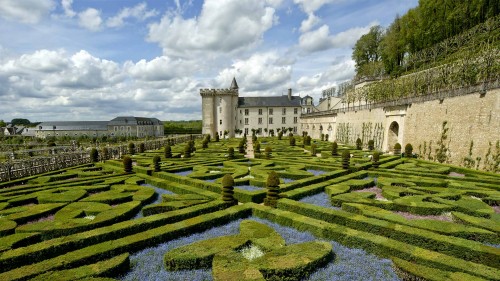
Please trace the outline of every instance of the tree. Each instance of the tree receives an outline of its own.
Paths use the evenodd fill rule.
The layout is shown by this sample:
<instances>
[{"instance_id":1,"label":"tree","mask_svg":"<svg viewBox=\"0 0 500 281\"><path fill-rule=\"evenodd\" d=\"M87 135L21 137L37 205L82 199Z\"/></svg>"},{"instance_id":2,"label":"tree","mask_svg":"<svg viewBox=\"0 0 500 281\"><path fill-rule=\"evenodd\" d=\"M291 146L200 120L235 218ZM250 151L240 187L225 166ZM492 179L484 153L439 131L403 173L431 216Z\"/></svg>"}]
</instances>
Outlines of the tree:
<instances>
[{"instance_id":1,"label":"tree","mask_svg":"<svg viewBox=\"0 0 500 281\"><path fill-rule=\"evenodd\" d=\"M98 150L96 148L92 148L90 152L90 159L92 163L94 163L98 162L99 154L98 155Z\"/></svg>"},{"instance_id":2,"label":"tree","mask_svg":"<svg viewBox=\"0 0 500 281\"><path fill-rule=\"evenodd\" d=\"M28 119L18 118L14 118L16 119L12 119L11 124L13 126L22 125L27 126L31 124L31 123Z\"/></svg>"},{"instance_id":3,"label":"tree","mask_svg":"<svg viewBox=\"0 0 500 281\"><path fill-rule=\"evenodd\" d=\"M161 158L157 155L153 157L153 163L154 171L157 172L161 171L160 166L160 164Z\"/></svg>"},{"instance_id":4,"label":"tree","mask_svg":"<svg viewBox=\"0 0 500 281\"><path fill-rule=\"evenodd\" d=\"M237 200L235 200L234 195L234 181L233 177L229 174L226 174L222 179L222 199L224 202L232 205L237 203Z\"/></svg>"},{"instance_id":5,"label":"tree","mask_svg":"<svg viewBox=\"0 0 500 281\"><path fill-rule=\"evenodd\" d=\"M0 120L0 127L6 127L6 122L5 124L4 120Z\"/></svg>"},{"instance_id":6,"label":"tree","mask_svg":"<svg viewBox=\"0 0 500 281\"><path fill-rule=\"evenodd\" d=\"M362 35L355 45L353 49L352 58L356 64L356 71L359 76L374 76L378 73L370 73L369 69L369 65L380 61L381 58L379 45L382 39L383 31L382 27L379 24L370 28L370 31L366 34Z\"/></svg>"},{"instance_id":7,"label":"tree","mask_svg":"<svg viewBox=\"0 0 500 281\"><path fill-rule=\"evenodd\" d=\"M131 173L132 171L132 160L129 156L125 156L123 159L124 172L127 173Z\"/></svg>"}]
</instances>

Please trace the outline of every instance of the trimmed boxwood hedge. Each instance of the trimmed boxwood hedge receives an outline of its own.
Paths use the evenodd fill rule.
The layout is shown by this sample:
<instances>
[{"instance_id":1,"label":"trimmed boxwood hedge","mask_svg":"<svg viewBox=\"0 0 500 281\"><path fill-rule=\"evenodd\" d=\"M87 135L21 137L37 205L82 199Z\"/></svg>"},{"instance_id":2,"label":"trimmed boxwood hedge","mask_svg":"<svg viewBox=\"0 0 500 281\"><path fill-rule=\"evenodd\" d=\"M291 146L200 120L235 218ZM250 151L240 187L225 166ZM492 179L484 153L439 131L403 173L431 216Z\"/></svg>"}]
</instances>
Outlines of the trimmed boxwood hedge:
<instances>
[{"instance_id":1,"label":"trimmed boxwood hedge","mask_svg":"<svg viewBox=\"0 0 500 281\"><path fill-rule=\"evenodd\" d=\"M486 246L478 242L467 240L460 238L446 236L429 231L412 227L350 213L316 206L311 204L297 202L287 199L283 199L278 202L278 208L281 209L317 219L321 219L327 222L346 226L358 230L370 232L375 232L379 235L384 236L413 245L431 250L438 251L445 254L466 260L483 264L498 268L500 267L500 261L497 256L500 256L500 250L492 247Z\"/></svg>"}]
</instances>

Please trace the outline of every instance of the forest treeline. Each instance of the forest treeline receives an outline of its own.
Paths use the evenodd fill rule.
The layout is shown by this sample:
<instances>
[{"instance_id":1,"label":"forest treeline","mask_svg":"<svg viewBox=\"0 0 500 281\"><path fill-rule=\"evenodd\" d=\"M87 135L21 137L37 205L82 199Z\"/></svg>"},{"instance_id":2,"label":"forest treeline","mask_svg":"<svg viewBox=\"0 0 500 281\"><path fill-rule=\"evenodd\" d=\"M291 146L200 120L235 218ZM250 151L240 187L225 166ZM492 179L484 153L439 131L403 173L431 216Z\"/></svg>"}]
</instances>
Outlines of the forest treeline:
<instances>
[{"instance_id":1,"label":"forest treeline","mask_svg":"<svg viewBox=\"0 0 500 281\"><path fill-rule=\"evenodd\" d=\"M453 0L420 0L419 5L401 16L397 16L393 22L386 28L377 25L372 27L369 32L361 37L354 46L352 57L356 64L357 80L366 77L380 77L386 75L397 76L405 71L405 61L413 55L431 47L442 41L462 33L477 25L498 17L500 10L500 4L498 0L471 0L467 1ZM493 22L493 26L488 27L487 32L495 35L486 34L479 41L498 40L498 20Z\"/></svg>"},{"instance_id":2,"label":"forest treeline","mask_svg":"<svg viewBox=\"0 0 500 281\"><path fill-rule=\"evenodd\" d=\"M200 120L191 120L187 121L163 121L164 127L164 131L165 135L178 134L201 134L202 130L202 121Z\"/></svg>"}]
</instances>

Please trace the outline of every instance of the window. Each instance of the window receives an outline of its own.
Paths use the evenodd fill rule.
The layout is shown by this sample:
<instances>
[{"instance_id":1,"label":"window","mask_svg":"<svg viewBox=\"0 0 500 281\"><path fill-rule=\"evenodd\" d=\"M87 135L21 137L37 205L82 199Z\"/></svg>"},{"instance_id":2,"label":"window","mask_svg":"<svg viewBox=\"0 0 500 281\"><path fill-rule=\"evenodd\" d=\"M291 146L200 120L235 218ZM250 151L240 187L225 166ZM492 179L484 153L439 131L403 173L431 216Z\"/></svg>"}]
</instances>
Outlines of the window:
<instances>
[{"instance_id":1,"label":"window","mask_svg":"<svg viewBox=\"0 0 500 281\"><path fill-rule=\"evenodd\" d=\"M248 128L245 128L244 131L244 133L248 135Z\"/></svg>"},{"instance_id":2,"label":"window","mask_svg":"<svg viewBox=\"0 0 500 281\"><path fill-rule=\"evenodd\" d=\"M294 127L294 131L293 129L294 133L297 133L297 127Z\"/></svg>"},{"instance_id":3,"label":"window","mask_svg":"<svg viewBox=\"0 0 500 281\"><path fill-rule=\"evenodd\" d=\"M286 108L283 108L282 110L282 114L285 115L286 113Z\"/></svg>"},{"instance_id":4,"label":"window","mask_svg":"<svg viewBox=\"0 0 500 281\"><path fill-rule=\"evenodd\" d=\"M298 122L298 117L294 117L294 124L297 124Z\"/></svg>"},{"instance_id":5,"label":"window","mask_svg":"<svg viewBox=\"0 0 500 281\"><path fill-rule=\"evenodd\" d=\"M258 124L262 124L262 119L260 116L258 119Z\"/></svg>"},{"instance_id":6,"label":"window","mask_svg":"<svg viewBox=\"0 0 500 281\"><path fill-rule=\"evenodd\" d=\"M249 114L249 109L245 109L245 115L248 116Z\"/></svg>"},{"instance_id":7,"label":"window","mask_svg":"<svg viewBox=\"0 0 500 281\"><path fill-rule=\"evenodd\" d=\"M273 119L271 116L269 119L269 124L273 124Z\"/></svg>"},{"instance_id":8,"label":"window","mask_svg":"<svg viewBox=\"0 0 500 281\"><path fill-rule=\"evenodd\" d=\"M286 117L282 117L282 124L285 124L286 122Z\"/></svg>"},{"instance_id":9,"label":"window","mask_svg":"<svg viewBox=\"0 0 500 281\"><path fill-rule=\"evenodd\" d=\"M116 126L114 126L114 131L117 131L118 129L118 127Z\"/></svg>"},{"instance_id":10,"label":"window","mask_svg":"<svg viewBox=\"0 0 500 281\"><path fill-rule=\"evenodd\" d=\"M249 118L245 118L244 121L245 121L245 125L248 125L249 123Z\"/></svg>"},{"instance_id":11,"label":"window","mask_svg":"<svg viewBox=\"0 0 500 281\"><path fill-rule=\"evenodd\" d=\"M307 108L307 113L310 113L311 111L311 109L309 108Z\"/></svg>"},{"instance_id":12,"label":"window","mask_svg":"<svg viewBox=\"0 0 500 281\"><path fill-rule=\"evenodd\" d=\"M294 114L298 114L298 108L294 108Z\"/></svg>"},{"instance_id":13,"label":"window","mask_svg":"<svg viewBox=\"0 0 500 281\"><path fill-rule=\"evenodd\" d=\"M239 113L242 114L242 110L240 109Z\"/></svg>"},{"instance_id":14,"label":"window","mask_svg":"<svg viewBox=\"0 0 500 281\"><path fill-rule=\"evenodd\" d=\"M242 120L240 118L239 122L240 121L239 123L242 124Z\"/></svg>"},{"instance_id":15,"label":"window","mask_svg":"<svg viewBox=\"0 0 500 281\"><path fill-rule=\"evenodd\" d=\"M269 115L273 115L273 108L270 108L269 111Z\"/></svg>"},{"instance_id":16,"label":"window","mask_svg":"<svg viewBox=\"0 0 500 281\"><path fill-rule=\"evenodd\" d=\"M219 124L222 125L222 120L220 120Z\"/></svg>"},{"instance_id":17,"label":"window","mask_svg":"<svg viewBox=\"0 0 500 281\"><path fill-rule=\"evenodd\" d=\"M263 110L262 109L258 109L258 114L261 115L262 115Z\"/></svg>"}]
</instances>

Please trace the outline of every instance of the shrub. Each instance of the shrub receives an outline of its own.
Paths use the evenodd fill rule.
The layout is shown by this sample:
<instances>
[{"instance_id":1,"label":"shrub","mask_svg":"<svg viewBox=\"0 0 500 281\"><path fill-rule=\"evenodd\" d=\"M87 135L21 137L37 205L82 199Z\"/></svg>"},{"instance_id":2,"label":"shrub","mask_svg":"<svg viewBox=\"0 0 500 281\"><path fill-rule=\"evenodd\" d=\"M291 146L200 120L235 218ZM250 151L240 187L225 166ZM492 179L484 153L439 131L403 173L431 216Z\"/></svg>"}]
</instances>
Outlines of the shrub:
<instances>
[{"instance_id":1,"label":"shrub","mask_svg":"<svg viewBox=\"0 0 500 281\"><path fill-rule=\"evenodd\" d=\"M344 150L342 153L342 168L345 169L349 169L350 159L350 151L348 150Z\"/></svg>"},{"instance_id":2,"label":"shrub","mask_svg":"<svg viewBox=\"0 0 500 281\"><path fill-rule=\"evenodd\" d=\"M316 144L312 144L311 149L312 156L316 156L317 152L317 148Z\"/></svg>"},{"instance_id":3,"label":"shrub","mask_svg":"<svg viewBox=\"0 0 500 281\"><path fill-rule=\"evenodd\" d=\"M257 142L257 137L254 133L252 136L252 142Z\"/></svg>"},{"instance_id":4,"label":"shrub","mask_svg":"<svg viewBox=\"0 0 500 281\"><path fill-rule=\"evenodd\" d=\"M254 144L254 152L259 153L260 153L260 148L261 150L260 144L257 140Z\"/></svg>"},{"instance_id":5,"label":"shrub","mask_svg":"<svg viewBox=\"0 0 500 281\"><path fill-rule=\"evenodd\" d=\"M266 159L270 159L271 157L272 152L272 148L268 146L268 147L265 148L265 155Z\"/></svg>"},{"instance_id":6,"label":"shrub","mask_svg":"<svg viewBox=\"0 0 500 281\"><path fill-rule=\"evenodd\" d=\"M401 153L401 145L398 143L397 142L394 146L394 155L400 155Z\"/></svg>"},{"instance_id":7,"label":"shrub","mask_svg":"<svg viewBox=\"0 0 500 281\"><path fill-rule=\"evenodd\" d=\"M109 152L108 147L107 149L106 147L102 149L101 152L101 159L104 160L109 160Z\"/></svg>"},{"instance_id":8,"label":"shrub","mask_svg":"<svg viewBox=\"0 0 500 281\"><path fill-rule=\"evenodd\" d=\"M188 143L190 150L191 153L196 151L196 149L195 144L193 140L189 140L191 141L188 141Z\"/></svg>"},{"instance_id":9,"label":"shrub","mask_svg":"<svg viewBox=\"0 0 500 281\"><path fill-rule=\"evenodd\" d=\"M380 152L376 151L374 151L372 159L373 163L373 167L376 168L380 167L379 166Z\"/></svg>"},{"instance_id":10,"label":"shrub","mask_svg":"<svg viewBox=\"0 0 500 281\"><path fill-rule=\"evenodd\" d=\"M239 153L240 153L244 154L245 152L244 141L242 140L239 144L238 149Z\"/></svg>"},{"instance_id":11,"label":"shrub","mask_svg":"<svg viewBox=\"0 0 500 281\"><path fill-rule=\"evenodd\" d=\"M123 159L123 164L125 173L131 173L132 171L132 160L129 156L125 156Z\"/></svg>"},{"instance_id":12,"label":"shrub","mask_svg":"<svg viewBox=\"0 0 500 281\"><path fill-rule=\"evenodd\" d=\"M206 137L202 142L202 148L204 149L208 148L208 145L209 141Z\"/></svg>"},{"instance_id":13,"label":"shrub","mask_svg":"<svg viewBox=\"0 0 500 281\"><path fill-rule=\"evenodd\" d=\"M327 133L325 136L325 141L328 141L329 137L329 135Z\"/></svg>"},{"instance_id":14,"label":"shrub","mask_svg":"<svg viewBox=\"0 0 500 281\"><path fill-rule=\"evenodd\" d=\"M209 143L211 140L211 135L209 134L207 134L205 138Z\"/></svg>"},{"instance_id":15,"label":"shrub","mask_svg":"<svg viewBox=\"0 0 500 281\"><path fill-rule=\"evenodd\" d=\"M306 135L304 138L304 145L311 145L311 137Z\"/></svg>"},{"instance_id":16,"label":"shrub","mask_svg":"<svg viewBox=\"0 0 500 281\"><path fill-rule=\"evenodd\" d=\"M266 184L267 186L267 192L266 197L264 201L264 205L268 206L273 207L275 208L277 204L277 200L279 199L279 179L278 175L275 171L271 171L268 176Z\"/></svg>"},{"instance_id":17,"label":"shrub","mask_svg":"<svg viewBox=\"0 0 500 281\"><path fill-rule=\"evenodd\" d=\"M171 147L168 143L165 147L165 149L164 154L165 158L172 158L172 154Z\"/></svg>"},{"instance_id":18,"label":"shrub","mask_svg":"<svg viewBox=\"0 0 500 281\"><path fill-rule=\"evenodd\" d=\"M155 172L159 172L160 170L160 164L161 158L157 155L153 157L153 161L154 169Z\"/></svg>"},{"instance_id":19,"label":"shrub","mask_svg":"<svg viewBox=\"0 0 500 281\"><path fill-rule=\"evenodd\" d=\"M362 148L362 142L360 138L357 138L356 143L356 148L357 150L361 150Z\"/></svg>"},{"instance_id":20,"label":"shrub","mask_svg":"<svg viewBox=\"0 0 500 281\"><path fill-rule=\"evenodd\" d=\"M140 143L138 149L138 153L144 153L145 149L145 145L144 143Z\"/></svg>"},{"instance_id":21,"label":"shrub","mask_svg":"<svg viewBox=\"0 0 500 281\"><path fill-rule=\"evenodd\" d=\"M129 154L133 155L134 153L135 155L135 144L133 143L129 143L128 146L128 150Z\"/></svg>"},{"instance_id":22,"label":"shrub","mask_svg":"<svg viewBox=\"0 0 500 281\"><path fill-rule=\"evenodd\" d=\"M321 136L321 141L324 141L325 139L325 134L322 133Z\"/></svg>"},{"instance_id":23,"label":"shrub","mask_svg":"<svg viewBox=\"0 0 500 281\"><path fill-rule=\"evenodd\" d=\"M227 203L234 204L237 202L234 197L234 181L233 177L229 174L226 174L222 179L222 200Z\"/></svg>"},{"instance_id":24,"label":"shrub","mask_svg":"<svg viewBox=\"0 0 500 281\"><path fill-rule=\"evenodd\" d=\"M337 156L338 154L338 145L336 141L335 140L332 144L332 147L331 152L332 156Z\"/></svg>"},{"instance_id":25,"label":"shrub","mask_svg":"<svg viewBox=\"0 0 500 281\"><path fill-rule=\"evenodd\" d=\"M412 156L413 147L412 146L409 142L407 145L406 143L405 150L405 157L407 158L411 158Z\"/></svg>"},{"instance_id":26,"label":"shrub","mask_svg":"<svg viewBox=\"0 0 500 281\"><path fill-rule=\"evenodd\" d=\"M233 147L229 147L228 150L228 158L230 159L234 159L234 149Z\"/></svg>"},{"instance_id":27,"label":"shrub","mask_svg":"<svg viewBox=\"0 0 500 281\"><path fill-rule=\"evenodd\" d=\"M186 144L185 148L184 149L184 158L190 158L191 156L191 148L189 144L190 143Z\"/></svg>"},{"instance_id":28,"label":"shrub","mask_svg":"<svg viewBox=\"0 0 500 281\"><path fill-rule=\"evenodd\" d=\"M283 135L283 133L281 130L278 134L278 139L281 140Z\"/></svg>"},{"instance_id":29,"label":"shrub","mask_svg":"<svg viewBox=\"0 0 500 281\"><path fill-rule=\"evenodd\" d=\"M370 151L374 150L374 140L369 140L368 143L368 148Z\"/></svg>"},{"instance_id":30,"label":"shrub","mask_svg":"<svg viewBox=\"0 0 500 281\"><path fill-rule=\"evenodd\" d=\"M216 132L215 137L215 142L219 142L219 136Z\"/></svg>"},{"instance_id":31,"label":"shrub","mask_svg":"<svg viewBox=\"0 0 500 281\"><path fill-rule=\"evenodd\" d=\"M296 141L294 137L293 136L293 135L289 137L289 142L290 146L294 146L296 145Z\"/></svg>"},{"instance_id":32,"label":"shrub","mask_svg":"<svg viewBox=\"0 0 500 281\"><path fill-rule=\"evenodd\" d=\"M94 162L98 162L98 158L99 158L98 152L96 148L92 148L90 152L90 158L91 162L96 163Z\"/></svg>"}]
</instances>

